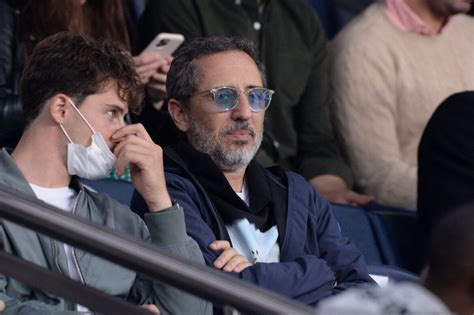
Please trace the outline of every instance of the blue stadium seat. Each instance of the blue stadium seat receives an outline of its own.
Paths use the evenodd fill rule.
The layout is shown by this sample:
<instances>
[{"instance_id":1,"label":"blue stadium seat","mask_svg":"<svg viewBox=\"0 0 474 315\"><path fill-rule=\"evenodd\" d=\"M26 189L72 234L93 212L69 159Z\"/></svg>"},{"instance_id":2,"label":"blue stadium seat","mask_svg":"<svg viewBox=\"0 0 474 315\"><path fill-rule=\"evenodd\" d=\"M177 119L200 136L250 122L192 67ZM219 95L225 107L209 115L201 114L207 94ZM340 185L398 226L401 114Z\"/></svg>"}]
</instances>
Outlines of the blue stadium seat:
<instances>
[{"instance_id":1,"label":"blue stadium seat","mask_svg":"<svg viewBox=\"0 0 474 315\"><path fill-rule=\"evenodd\" d=\"M108 179L92 180L81 179L81 182L91 188L92 188L98 192L105 193L121 203L125 205L130 206L131 199L134 189L134 187L132 183L126 181L107 178Z\"/></svg>"},{"instance_id":2,"label":"blue stadium seat","mask_svg":"<svg viewBox=\"0 0 474 315\"><path fill-rule=\"evenodd\" d=\"M349 238L358 248L363 254L368 265L397 265L397 261L393 252L391 251L392 247L389 240L381 234L376 233L372 221L371 214L364 209L346 205L336 204L332 204L332 212L340 226L342 234Z\"/></svg>"},{"instance_id":3,"label":"blue stadium seat","mask_svg":"<svg viewBox=\"0 0 474 315\"><path fill-rule=\"evenodd\" d=\"M413 212L384 208L383 210L379 208L371 208L371 210L345 205L337 204L331 204L333 214L339 224L342 234L350 239L358 248L362 253L366 261L370 274L387 277L392 281L409 281L414 282L418 281L418 276L411 272L417 272L413 268L409 268L410 257L415 257L406 247L410 244L414 244L412 233L415 224Z\"/></svg>"},{"instance_id":4,"label":"blue stadium seat","mask_svg":"<svg viewBox=\"0 0 474 315\"><path fill-rule=\"evenodd\" d=\"M394 252L397 258L397 266L413 272L418 272L420 267L417 258L418 256L416 252L417 240L417 221L416 212L407 210L394 208L372 206L369 212L371 216L375 232L378 237L382 235L390 240Z\"/></svg>"},{"instance_id":5,"label":"blue stadium seat","mask_svg":"<svg viewBox=\"0 0 474 315\"><path fill-rule=\"evenodd\" d=\"M417 273L419 270L419 263L416 259L416 236L417 223L416 213L413 211L391 207L375 204L369 206L365 209L344 205L332 204L333 213L340 225L342 233L346 236L350 238L363 254L366 260L369 265L387 265L394 266Z\"/></svg>"}]
</instances>

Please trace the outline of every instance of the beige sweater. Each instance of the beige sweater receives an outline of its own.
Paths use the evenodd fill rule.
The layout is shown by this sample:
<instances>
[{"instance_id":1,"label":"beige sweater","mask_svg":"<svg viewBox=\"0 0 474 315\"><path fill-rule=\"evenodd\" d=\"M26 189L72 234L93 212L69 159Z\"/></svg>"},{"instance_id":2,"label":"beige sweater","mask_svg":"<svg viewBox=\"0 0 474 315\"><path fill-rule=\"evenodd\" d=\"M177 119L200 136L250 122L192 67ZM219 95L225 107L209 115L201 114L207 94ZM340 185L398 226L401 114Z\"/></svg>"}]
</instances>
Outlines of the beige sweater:
<instances>
[{"instance_id":1,"label":"beige sweater","mask_svg":"<svg viewBox=\"0 0 474 315\"><path fill-rule=\"evenodd\" d=\"M418 145L425 125L437 106L447 97L456 92L474 89L474 19L464 15L454 16L438 36L428 37L402 31L393 24L386 15L382 3L377 3L371 6L342 31L331 44L331 84L335 97L334 116L345 146L349 160L354 170L357 185L366 193L375 195L378 202L396 206L414 208L416 203L417 159Z\"/></svg>"}]
</instances>

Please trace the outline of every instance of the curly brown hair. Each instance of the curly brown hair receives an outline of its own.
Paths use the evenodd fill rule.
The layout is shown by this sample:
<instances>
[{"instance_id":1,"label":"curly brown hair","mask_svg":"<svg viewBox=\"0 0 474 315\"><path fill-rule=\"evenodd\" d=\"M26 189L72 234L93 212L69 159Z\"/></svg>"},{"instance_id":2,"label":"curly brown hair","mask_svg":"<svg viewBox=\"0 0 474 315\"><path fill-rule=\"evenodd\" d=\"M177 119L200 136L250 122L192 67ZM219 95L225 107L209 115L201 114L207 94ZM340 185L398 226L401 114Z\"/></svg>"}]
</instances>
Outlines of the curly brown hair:
<instances>
[{"instance_id":1,"label":"curly brown hair","mask_svg":"<svg viewBox=\"0 0 474 315\"><path fill-rule=\"evenodd\" d=\"M56 94L63 93L72 98L79 106L87 96L98 93L111 83L117 86L119 96L127 103L131 112L138 113L141 108L144 92L138 75L135 70L134 64L127 50L119 43L106 40L98 41L82 35L64 32L50 36L38 44L32 53L24 69L21 82L21 96L23 104L26 127L37 117L47 100Z\"/></svg>"}]
</instances>

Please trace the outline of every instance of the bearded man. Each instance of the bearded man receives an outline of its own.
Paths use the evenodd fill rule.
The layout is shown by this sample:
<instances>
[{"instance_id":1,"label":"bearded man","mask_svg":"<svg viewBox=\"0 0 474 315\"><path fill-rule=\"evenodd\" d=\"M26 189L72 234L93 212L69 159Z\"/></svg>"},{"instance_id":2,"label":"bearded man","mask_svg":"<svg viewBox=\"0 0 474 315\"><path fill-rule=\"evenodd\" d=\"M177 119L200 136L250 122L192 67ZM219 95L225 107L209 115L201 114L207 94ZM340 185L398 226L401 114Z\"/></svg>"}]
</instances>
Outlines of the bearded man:
<instances>
[{"instance_id":1,"label":"bearded man","mask_svg":"<svg viewBox=\"0 0 474 315\"><path fill-rule=\"evenodd\" d=\"M265 169L253 159L262 141L264 116L274 92L266 87L263 68L257 59L255 47L248 40L216 37L197 39L181 50L172 63L167 80L167 88L169 99L169 111L177 127L185 136L187 142L165 148L165 167L168 190L172 198L184 206L187 233L200 245L206 264L230 273L236 277L310 305L315 305L318 301L335 293L362 283L371 282L362 255L353 244L341 235L337 224L331 213L329 204L303 177L280 168ZM230 259L226 263L217 258L219 253L214 250L216 245L227 240L234 250L227 250L230 256L235 251L247 259ZM144 209L145 205L137 192L132 200L132 209Z\"/></svg>"}]
</instances>

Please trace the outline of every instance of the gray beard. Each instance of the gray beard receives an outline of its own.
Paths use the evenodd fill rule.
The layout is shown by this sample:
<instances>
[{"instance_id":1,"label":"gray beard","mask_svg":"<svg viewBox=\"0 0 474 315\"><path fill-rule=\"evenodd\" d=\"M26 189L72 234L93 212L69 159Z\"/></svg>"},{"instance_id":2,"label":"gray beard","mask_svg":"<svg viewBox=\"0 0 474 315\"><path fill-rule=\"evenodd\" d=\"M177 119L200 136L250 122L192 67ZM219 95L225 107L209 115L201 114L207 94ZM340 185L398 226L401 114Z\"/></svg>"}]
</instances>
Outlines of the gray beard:
<instances>
[{"instance_id":1,"label":"gray beard","mask_svg":"<svg viewBox=\"0 0 474 315\"><path fill-rule=\"evenodd\" d=\"M188 140L194 149L210 155L212 159L222 171L235 171L242 168L246 168L253 158L261 145L262 137L263 132L257 133L254 127L251 126L249 122L236 122L231 126L227 127L220 131L217 137L213 136L210 131L193 119L190 119L189 124L189 129L187 134ZM239 129L243 129L249 131L254 140L254 144L249 147L249 141L234 141L231 146L227 147L219 140L224 138L228 133Z\"/></svg>"}]
</instances>

